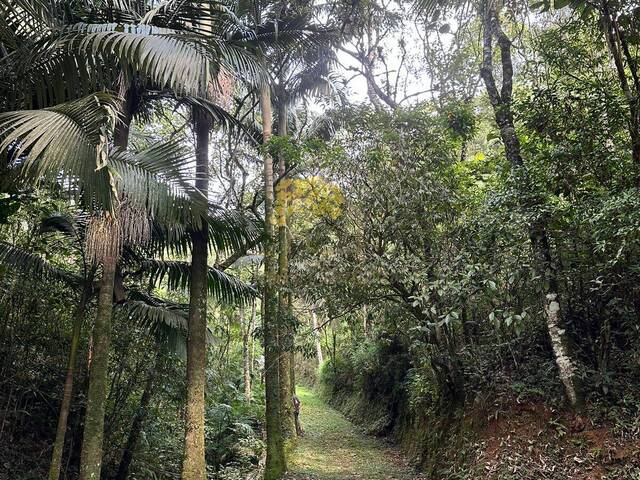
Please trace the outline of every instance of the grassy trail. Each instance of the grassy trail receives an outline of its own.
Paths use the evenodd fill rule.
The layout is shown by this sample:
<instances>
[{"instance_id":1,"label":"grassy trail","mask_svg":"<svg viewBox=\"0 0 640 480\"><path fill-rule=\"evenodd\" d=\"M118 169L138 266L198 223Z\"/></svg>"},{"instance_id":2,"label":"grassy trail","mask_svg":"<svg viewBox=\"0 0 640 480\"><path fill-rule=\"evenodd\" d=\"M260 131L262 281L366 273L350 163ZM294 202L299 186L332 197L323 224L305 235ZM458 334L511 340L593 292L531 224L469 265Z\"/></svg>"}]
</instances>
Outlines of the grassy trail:
<instances>
[{"instance_id":1,"label":"grassy trail","mask_svg":"<svg viewBox=\"0 0 640 480\"><path fill-rule=\"evenodd\" d=\"M298 388L298 395L302 401L301 419L306 435L299 439L290 460L288 480L409 480L418 478L396 450L386 445L379 439L364 435L340 413L326 404L310 390L305 388Z\"/></svg>"}]
</instances>

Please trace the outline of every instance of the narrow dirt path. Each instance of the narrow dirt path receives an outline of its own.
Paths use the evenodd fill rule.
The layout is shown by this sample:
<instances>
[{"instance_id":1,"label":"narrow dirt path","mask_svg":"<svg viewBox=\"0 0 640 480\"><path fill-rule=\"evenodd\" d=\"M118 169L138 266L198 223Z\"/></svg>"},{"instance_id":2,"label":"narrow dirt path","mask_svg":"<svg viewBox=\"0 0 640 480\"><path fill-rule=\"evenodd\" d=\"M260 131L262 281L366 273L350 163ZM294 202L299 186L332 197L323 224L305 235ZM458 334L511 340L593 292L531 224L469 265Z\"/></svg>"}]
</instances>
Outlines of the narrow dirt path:
<instances>
[{"instance_id":1,"label":"narrow dirt path","mask_svg":"<svg viewBox=\"0 0 640 480\"><path fill-rule=\"evenodd\" d=\"M419 478L406 463L397 450L385 444L379 439L364 435L340 413L326 404L309 389L298 388L298 395L302 402L301 419L306 435L299 439L290 460L288 480L411 480Z\"/></svg>"}]
</instances>

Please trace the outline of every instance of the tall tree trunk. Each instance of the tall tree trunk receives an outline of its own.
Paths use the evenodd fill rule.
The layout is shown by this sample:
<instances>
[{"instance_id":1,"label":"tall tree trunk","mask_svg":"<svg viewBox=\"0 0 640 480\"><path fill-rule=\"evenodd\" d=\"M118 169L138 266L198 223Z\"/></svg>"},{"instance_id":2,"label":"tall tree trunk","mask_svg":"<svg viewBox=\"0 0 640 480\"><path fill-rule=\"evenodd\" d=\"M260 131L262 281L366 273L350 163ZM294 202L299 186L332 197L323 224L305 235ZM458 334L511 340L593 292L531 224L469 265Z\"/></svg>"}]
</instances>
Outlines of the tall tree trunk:
<instances>
[{"instance_id":1,"label":"tall tree trunk","mask_svg":"<svg viewBox=\"0 0 640 480\"><path fill-rule=\"evenodd\" d=\"M315 309L316 308L312 308L311 313L312 326L313 332L313 336L316 352L316 356L318 364L318 367L321 367L324 362L320 336L320 332L318 330L317 315Z\"/></svg>"},{"instance_id":2,"label":"tall tree trunk","mask_svg":"<svg viewBox=\"0 0 640 480\"><path fill-rule=\"evenodd\" d=\"M207 314L208 227L204 219L202 227L191 232L192 246L192 256L190 274L190 296L188 326L187 365L187 392L185 437L182 470L182 480L206 480L205 441L205 407ZM211 117L204 109L194 108L193 113L194 129L196 137L196 186L206 198L208 194L209 158L209 138L211 126Z\"/></svg>"},{"instance_id":3,"label":"tall tree trunk","mask_svg":"<svg viewBox=\"0 0 640 480\"><path fill-rule=\"evenodd\" d=\"M640 166L640 81L638 77L636 60L632 55L610 4L608 0L602 0L600 7L600 19L608 49L614 62L620 86L625 96L629 110L628 129L632 147L632 157L636 167ZM625 66L624 57L627 61L627 68L631 75L631 82L627 77L627 70Z\"/></svg>"},{"instance_id":4,"label":"tall tree trunk","mask_svg":"<svg viewBox=\"0 0 640 480\"><path fill-rule=\"evenodd\" d=\"M256 299L252 299L252 306L250 323L249 352L249 376L252 385L253 383L254 368L255 356L255 348L254 335L256 322L257 310Z\"/></svg>"},{"instance_id":5,"label":"tall tree trunk","mask_svg":"<svg viewBox=\"0 0 640 480\"><path fill-rule=\"evenodd\" d=\"M369 338L369 327L370 329L369 322L369 310L367 305L363 305L362 309L363 319L363 335L365 339Z\"/></svg>"},{"instance_id":6,"label":"tall tree trunk","mask_svg":"<svg viewBox=\"0 0 640 480\"><path fill-rule=\"evenodd\" d=\"M58 480L60 473L61 464L64 447L67 424L71 404L73 389L74 377L79 341L86 310L86 306L90 293L88 285L84 285L82 291L80 300L74 316L73 328L65 381L64 383L62 400L60 408L59 416L49 473L49 480Z\"/></svg>"},{"instance_id":7,"label":"tall tree trunk","mask_svg":"<svg viewBox=\"0 0 640 480\"><path fill-rule=\"evenodd\" d=\"M158 369L161 358L161 353L157 352L155 361L149 369L148 368L145 385L137 411L132 422L128 437L124 448L123 453L115 479L116 480L126 480L128 477L136 446L145 423L148 416L148 408L153 395L154 382Z\"/></svg>"},{"instance_id":8,"label":"tall tree trunk","mask_svg":"<svg viewBox=\"0 0 640 480\"><path fill-rule=\"evenodd\" d=\"M286 160L284 155L280 155L278 161L279 182L276 188L276 210L278 226L278 276L279 280L278 301L278 310L280 330L280 345L281 353L279 360L280 404L282 427L284 436L292 436L295 431L294 414L291 401L293 395L291 373L291 366L293 351L293 333L290 303L290 295L288 290L289 272L287 218L287 185L285 181L286 169ZM288 133L288 126L287 122L288 112L287 105L281 99L278 111L278 136L286 137Z\"/></svg>"},{"instance_id":9,"label":"tall tree trunk","mask_svg":"<svg viewBox=\"0 0 640 480\"><path fill-rule=\"evenodd\" d=\"M483 59L481 69L481 76L484 82L505 149L505 155L511 166L512 173L518 182L521 195L521 209L535 209L538 200L531 198L532 189L528 173L522 159L519 140L516 133L511 106L512 102L513 72L511 53L511 42L501 27L499 13L489 2L484 2L482 15L483 38ZM566 397L572 408L577 410L581 408L582 400L578 386L574 357L567 335L558 287L557 274L554 267L547 232L547 219L539 215L528 227L536 269L543 286L543 304L548 331L560 379L563 384ZM494 37L500 50L502 77L502 84L499 92L494 76L492 56Z\"/></svg>"},{"instance_id":10,"label":"tall tree trunk","mask_svg":"<svg viewBox=\"0 0 640 480\"><path fill-rule=\"evenodd\" d=\"M280 351L278 335L279 333L277 288L278 284L277 259L277 247L275 235L274 190L273 161L268 152L264 152L265 214L265 268L263 328L264 334L265 368L266 435L266 460L264 480L276 480L282 477L286 470L286 462L281 419L279 381L279 361ZM272 129L272 114L270 92L268 84L260 88L259 100L262 114L263 132L263 137L265 144L270 140Z\"/></svg>"},{"instance_id":11,"label":"tall tree trunk","mask_svg":"<svg viewBox=\"0 0 640 480\"><path fill-rule=\"evenodd\" d=\"M91 365L89 375L89 383L81 453L80 474L80 480L100 480L102 457L102 447L104 431L104 419L107 390L109 349L110 349L111 321L113 302L113 288L115 275L116 257L104 259L102 270L102 276L100 282L100 291L98 299L98 305L93 333L93 339Z\"/></svg>"},{"instance_id":12,"label":"tall tree trunk","mask_svg":"<svg viewBox=\"0 0 640 480\"><path fill-rule=\"evenodd\" d=\"M250 337L252 329L249 321L245 317L244 305L240 305L239 310L239 316L242 335L243 372L244 394L246 402L250 402L252 398L251 378L250 365L251 360L250 355Z\"/></svg>"},{"instance_id":13,"label":"tall tree trunk","mask_svg":"<svg viewBox=\"0 0 640 480\"><path fill-rule=\"evenodd\" d=\"M296 385L295 364L296 366L295 358L295 354L296 353L292 352L289 357L290 360L289 365L290 372L289 376L290 382L290 390L292 397L296 394Z\"/></svg>"},{"instance_id":14,"label":"tall tree trunk","mask_svg":"<svg viewBox=\"0 0 640 480\"><path fill-rule=\"evenodd\" d=\"M107 390L108 369L114 288L117 260L117 254L103 259L96 318L92 335L92 343L87 400L80 464L80 480L99 480L101 472L103 439L104 435L104 419ZM130 86L124 94L123 114L115 128L114 137L114 145L125 151L128 145L130 125L137 103L137 94L134 87Z\"/></svg>"}]
</instances>

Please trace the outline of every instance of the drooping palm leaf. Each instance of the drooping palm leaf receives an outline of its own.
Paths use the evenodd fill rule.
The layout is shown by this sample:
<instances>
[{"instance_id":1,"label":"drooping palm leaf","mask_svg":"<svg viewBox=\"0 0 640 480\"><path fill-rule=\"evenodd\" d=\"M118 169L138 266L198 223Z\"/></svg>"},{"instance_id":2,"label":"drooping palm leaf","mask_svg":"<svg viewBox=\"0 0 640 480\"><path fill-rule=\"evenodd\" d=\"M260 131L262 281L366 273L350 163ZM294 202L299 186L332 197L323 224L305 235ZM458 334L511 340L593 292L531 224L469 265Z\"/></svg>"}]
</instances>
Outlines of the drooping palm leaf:
<instances>
[{"instance_id":1,"label":"drooping palm leaf","mask_svg":"<svg viewBox=\"0 0 640 480\"><path fill-rule=\"evenodd\" d=\"M137 290L129 290L125 301L116 305L116 313L124 316L126 320L158 337L167 343L172 350L182 356L186 356L186 335L188 327L188 305L180 304L146 294ZM211 329L207 329L207 343L213 343L214 339Z\"/></svg>"},{"instance_id":2,"label":"drooping palm leaf","mask_svg":"<svg viewBox=\"0 0 640 480\"><path fill-rule=\"evenodd\" d=\"M98 54L102 56L113 54L125 65L141 75L150 78L154 84L161 88L170 88L179 95L206 96L209 84L222 69L254 82L263 77L261 67L246 50L219 36L204 36L176 30L141 24L76 24L64 32L56 41L57 46L83 52L86 56Z\"/></svg>"},{"instance_id":3,"label":"drooping palm leaf","mask_svg":"<svg viewBox=\"0 0 640 480\"><path fill-rule=\"evenodd\" d=\"M111 181L108 170L104 169L107 161L107 132L116 119L116 99L113 95L105 93L97 93L87 97L50 108L38 110L15 111L0 113L0 152L8 152L13 164L17 167L23 179L56 178L61 177L81 179L86 197L110 208L112 196Z\"/></svg>"},{"instance_id":4,"label":"drooping palm leaf","mask_svg":"<svg viewBox=\"0 0 640 480\"><path fill-rule=\"evenodd\" d=\"M146 210L149 216L158 222L170 228L180 225L200 227L206 218L208 210L207 199L193 186L193 160L191 152L178 142L155 143L148 148L138 152L116 150L111 153L109 160L109 168L112 174L115 190L122 192L142 209Z\"/></svg>"},{"instance_id":5,"label":"drooping palm leaf","mask_svg":"<svg viewBox=\"0 0 640 480\"><path fill-rule=\"evenodd\" d=\"M41 0L0 0L0 38L5 45L10 48L15 46L17 42L23 39L41 35L44 31L59 23L55 13L58 9L53 1Z\"/></svg>"},{"instance_id":6,"label":"drooping palm leaf","mask_svg":"<svg viewBox=\"0 0 640 480\"><path fill-rule=\"evenodd\" d=\"M115 307L115 313L124 317L126 321L156 336L161 340L175 353L182 357L186 357L186 336L188 321L187 306L164 301L137 291L130 291L126 300Z\"/></svg>"},{"instance_id":7,"label":"drooping palm leaf","mask_svg":"<svg viewBox=\"0 0 640 480\"><path fill-rule=\"evenodd\" d=\"M205 98L195 97L189 97L182 100L184 103L191 106L196 106L205 110L224 131L231 132L244 138L255 145L261 145L261 136L257 135L255 131L251 129L245 124L239 121L237 117L230 113L215 102Z\"/></svg>"},{"instance_id":8,"label":"drooping palm leaf","mask_svg":"<svg viewBox=\"0 0 640 480\"><path fill-rule=\"evenodd\" d=\"M239 212L228 212L211 210L207 219L209 230L208 242L211 253L217 255L228 255L236 251L243 250L246 245L259 246L262 233L262 224L251 220ZM181 224L176 224L171 227L157 222L152 222L151 243L145 248L146 256L151 257L157 256L161 257L166 254L181 257L190 255L192 245L189 226Z\"/></svg>"},{"instance_id":9,"label":"drooping palm leaf","mask_svg":"<svg viewBox=\"0 0 640 480\"><path fill-rule=\"evenodd\" d=\"M0 242L0 265L5 267L22 275L38 278L42 280L49 280L60 281L75 288L83 283L80 277L68 271L55 266L51 264L38 255L4 242Z\"/></svg>"},{"instance_id":10,"label":"drooping palm leaf","mask_svg":"<svg viewBox=\"0 0 640 480\"><path fill-rule=\"evenodd\" d=\"M339 32L312 23L307 13L290 17L285 19L280 18L268 19L261 24L254 27L250 33L239 32L231 40L243 41L245 45L260 49L265 52L275 52L283 54L297 55L318 48L324 49L328 45L339 41Z\"/></svg>"},{"instance_id":11,"label":"drooping palm leaf","mask_svg":"<svg viewBox=\"0 0 640 480\"><path fill-rule=\"evenodd\" d=\"M81 240L84 236L84 230L86 227L86 216L78 216L77 218L73 218L65 214L59 213L44 217L40 223L40 233L56 232L60 232L69 237L77 241Z\"/></svg>"},{"instance_id":12,"label":"drooping palm leaf","mask_svg":"<svg viewBox=\"0 0 640 480\"><path fill-rule=\"evenodd\" d=\"M221 37L221 33L236 29L244 29L240 21L229 7L229 3L217 0L167 0L158 3L146 13L141 23L185 31L195 32L201 35L208 36L217 35Z\"/></svg>"},{"instance_id":13,"label":"drooping palm leaf","mask_svg":"<svg viewBox=\"0 0 640 480\"><path fill-rule=\"evenodd\" d=\"M237 302L243 302L251 298L256 295L256 291L251 287L238 279L215 268L209 267L207 277L207 287L209 295L221 302L229 304ZM152 282L157 285L166 280L167 288L174 290L186 290L189 288L190 276L190 264L186 262L174 261L147 260L142 263L143 269L150 274Z\"/></svg>"},{"instance_id":14,"label":"drooping palm leaf","mask_svg":"<svg viewBox=\"0 0 640 480\"><path fill-rule=\"evenodd\" d=\"M228 40L227 30L236 23L230 12L222 7L213 9L206 21L209 29L208 34L194 31L172 17L171 28L153 25L152 21L160 19L162 15L148 15L143 23L126 23L121 15L115 19L108 5L103 16L95 11L87 18L101 23L80 22L65 26L43 27L38 35L27 36L25 41L20 42L20 47L0 63L0 88L9 89L11 84L8 72L14 73L17 82L31 88L16 93L30 103L35 96L40 107L74 99L74 93L90 87L114 89L114 72L123 71L137 77L145 86L157 89L170 89L178 96L188 95L205 98L221 72L256 84L264 78L264 73L258 63L244 46ZM190 2L177 2L184 8ZM109 23L100 21L110 19Z\"/></svg>"}]
</instances>

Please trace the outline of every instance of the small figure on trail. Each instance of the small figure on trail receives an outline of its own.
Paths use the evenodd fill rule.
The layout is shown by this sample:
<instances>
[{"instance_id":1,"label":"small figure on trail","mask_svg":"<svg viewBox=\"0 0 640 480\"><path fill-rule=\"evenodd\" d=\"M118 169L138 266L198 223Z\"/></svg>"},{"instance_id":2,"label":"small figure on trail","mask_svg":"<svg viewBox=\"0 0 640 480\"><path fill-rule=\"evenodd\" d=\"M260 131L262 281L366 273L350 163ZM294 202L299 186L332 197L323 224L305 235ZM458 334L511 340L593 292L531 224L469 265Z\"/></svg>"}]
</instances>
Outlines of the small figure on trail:
<instances>
[{"instance_id":1,"label":"small figure on trail","mask_svg":"<svg viewBox=\"0 0 640 480\"><path fill-rule=\"evenodd\" d=\"M292 397L292 401L293 405L295 421L296 434L301 437L304 436L304 431L301 425L299 417L300 412L301 402L295 393L294 393Z\"/></svg>"}]
</instances>

